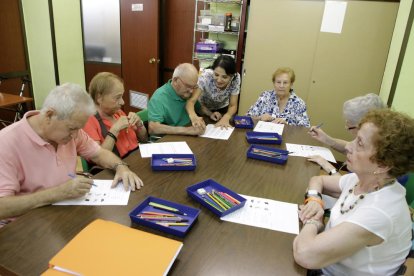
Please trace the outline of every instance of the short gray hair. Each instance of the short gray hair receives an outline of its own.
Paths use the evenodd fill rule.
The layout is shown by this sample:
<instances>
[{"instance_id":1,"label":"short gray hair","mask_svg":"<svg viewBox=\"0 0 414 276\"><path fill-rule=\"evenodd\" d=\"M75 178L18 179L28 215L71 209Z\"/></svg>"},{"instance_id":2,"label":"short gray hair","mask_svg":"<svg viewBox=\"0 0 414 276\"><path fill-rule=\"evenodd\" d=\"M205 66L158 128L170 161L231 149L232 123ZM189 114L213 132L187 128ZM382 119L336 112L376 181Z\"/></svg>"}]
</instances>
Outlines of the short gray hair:
<instances>
[{"instance_id":1,"label":"short gray hair","mask_svg":"<svg viewBox=\"0 0 414 276\"><path fill-rule=\"evenodd\" d=\"M43 104L41 111L44 115L48 109L54 109L56 113L57 119L61 120L68 119L76 112L82 112L89 116L96 112L95 105L92 99L86 91L80 85L71 83L66 83L52 89L46 98Z\"/></svg>"},{"instance_id":2,"label":"short gray hair","mask_svg":"<svg viewBox=\"0 0 414 276\"><path fill-rule=\"evenodd\" d=\"M366 95L353 98L347 101L343 105L343 115L345 119L351 124L356 126L368 111L375 109L382 109L387 107L383 102L379 96L373 93L370 93Z\"/></svg>"},{"instance_id":3,"label":"short gray hair","mask_svg":"<svg viewBox=\"0 0 414 276\"><path fill-rule=\"evenodd\" d=\"M198 72L194 65L193 65L189 63L181 63L183 64L179 64L175 69L173 73L173 78L180 77L181 77L190 73L198 74Z\"/></svg>"}]
</instances>

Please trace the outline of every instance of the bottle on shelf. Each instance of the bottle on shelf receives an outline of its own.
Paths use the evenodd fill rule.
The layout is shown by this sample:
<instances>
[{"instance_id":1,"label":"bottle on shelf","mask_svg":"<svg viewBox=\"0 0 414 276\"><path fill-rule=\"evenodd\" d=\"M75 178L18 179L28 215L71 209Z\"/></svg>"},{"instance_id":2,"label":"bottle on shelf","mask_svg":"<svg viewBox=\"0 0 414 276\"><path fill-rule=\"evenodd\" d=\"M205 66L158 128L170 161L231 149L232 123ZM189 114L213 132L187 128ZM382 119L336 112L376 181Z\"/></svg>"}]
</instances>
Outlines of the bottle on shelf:
<instances>
[{"instance_id":1,"label":"bottle on shelf","mask_svg":"<svg viewBox=\"0 0 414 276\"><path fill-rule=\"evenodd\" d=\"M232 13L226 13L225 16L225 26L224 31L229 32L233 31L232 30L231 26L232 18Z\"/></svg>"}]
</instances>

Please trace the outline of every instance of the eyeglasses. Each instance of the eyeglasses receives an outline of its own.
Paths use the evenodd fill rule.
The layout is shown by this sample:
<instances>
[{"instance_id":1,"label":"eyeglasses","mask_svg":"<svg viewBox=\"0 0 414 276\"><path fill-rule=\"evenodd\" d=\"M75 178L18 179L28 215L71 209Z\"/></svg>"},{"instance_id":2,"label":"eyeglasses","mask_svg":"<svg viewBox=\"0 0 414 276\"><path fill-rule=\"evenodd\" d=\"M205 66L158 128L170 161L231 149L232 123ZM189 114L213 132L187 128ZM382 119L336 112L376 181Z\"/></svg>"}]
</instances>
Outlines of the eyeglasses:
<instances>
[{"instance_id":1,"label":"eyeglasses","mask_svg":"<svg viewBox=\"0 0 414 276\"><path fill-rule=\"evenodd\" d=\"M190 85L185 82L179 77L177 77L184 85L188 90L194 90L198 88L199 87L198 84L194 85L195 86Z\"/></svg>"}]
</instances>

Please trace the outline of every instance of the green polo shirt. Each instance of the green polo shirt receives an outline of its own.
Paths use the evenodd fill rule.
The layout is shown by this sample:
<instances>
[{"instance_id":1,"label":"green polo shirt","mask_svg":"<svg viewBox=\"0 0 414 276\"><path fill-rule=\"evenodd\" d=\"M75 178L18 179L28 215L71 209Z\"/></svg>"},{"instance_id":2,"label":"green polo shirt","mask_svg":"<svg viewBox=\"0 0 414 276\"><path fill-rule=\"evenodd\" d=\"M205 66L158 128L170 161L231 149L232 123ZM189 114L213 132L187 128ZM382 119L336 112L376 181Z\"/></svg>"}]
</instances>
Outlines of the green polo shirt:
<instances>
[{"instance_id":1,"label":"green polo shirt","mask_svg":"<svg viewBox=\"0 0 414 276\"><path fill-rule=\"evenodd\" d=\"M187 112L185 108L187 101L178 96L171 84L171 79L168 82L156 90L149 101L148 106L148 120L172 126L188 126L191 122ZM195 105L195 109L199 110L201 106L197 100Z\"/></svg>"}]
</instances>

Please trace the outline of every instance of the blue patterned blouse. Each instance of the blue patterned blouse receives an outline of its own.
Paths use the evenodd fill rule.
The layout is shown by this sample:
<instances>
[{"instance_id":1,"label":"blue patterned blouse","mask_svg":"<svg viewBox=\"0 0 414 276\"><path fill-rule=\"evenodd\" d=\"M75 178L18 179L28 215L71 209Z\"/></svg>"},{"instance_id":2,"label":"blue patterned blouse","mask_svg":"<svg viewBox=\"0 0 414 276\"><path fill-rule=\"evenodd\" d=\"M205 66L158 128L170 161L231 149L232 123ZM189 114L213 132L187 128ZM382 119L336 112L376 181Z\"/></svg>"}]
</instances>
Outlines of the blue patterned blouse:
<instances>
[{"instance_id":1,"label":"blue patterned blouse","mask_svg":"<svg viewBox=\"0 0 414 276\"><path fill-rule=\"evenodd\" d=\"M278 105L278 100L276 96L276 92L273 90L264 91L259 97L256 103L250 107L246 115L249 116L260 116L267 113L271 115L275 118L284 118L290 126L291 125L310 127L310 122L309 118L307 114L307 110L306 103L302 99L298 97L291 88L290 96L286 105L285 109L281 112Z\"/></svg>"},{"instance_id":2,"label":"blue patterned blouse","mask_svg":"<svg viewBox=\"0 0 414 276\"><path fill-rule=\"evenodd\" d=\"M223 90L219 89L216 85L214 79L214 71L210 69L206 69L199 77L198 84L202 92L200 99L201 103L210 110L217 110L228 106L231 95L238 95L240 91L240 77L239 72L235 74L233 79L227 87Z\"/></svg>"}]
</instances>

